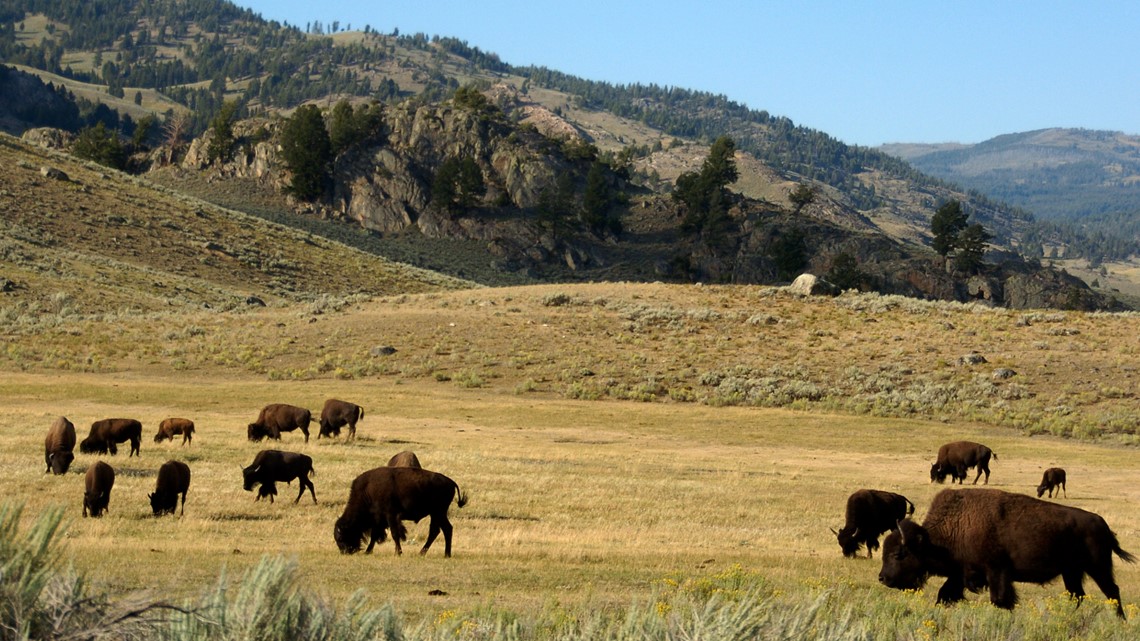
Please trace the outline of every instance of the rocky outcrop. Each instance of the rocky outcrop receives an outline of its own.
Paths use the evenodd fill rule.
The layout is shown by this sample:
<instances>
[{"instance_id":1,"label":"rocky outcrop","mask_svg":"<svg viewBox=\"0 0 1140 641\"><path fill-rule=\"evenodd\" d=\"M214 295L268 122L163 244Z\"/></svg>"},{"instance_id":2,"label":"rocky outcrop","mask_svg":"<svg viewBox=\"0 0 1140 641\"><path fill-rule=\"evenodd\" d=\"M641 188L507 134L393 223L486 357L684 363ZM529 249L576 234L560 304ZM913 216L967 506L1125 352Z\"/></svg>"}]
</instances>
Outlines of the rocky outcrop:
<instances>
[{"instance_id":1,"label":"rocky outcrop","mask_svg":"<svg viewBox=\"0 0 1140 641\"><path fill-rule=\"evenodd\" d=\"M68 149L75 140L75 136L69 132L59 129L48 127L37 128L29 129L23 132L21 139L31 144L47 149L64 150Z\"/></svg>"}]
</instances>

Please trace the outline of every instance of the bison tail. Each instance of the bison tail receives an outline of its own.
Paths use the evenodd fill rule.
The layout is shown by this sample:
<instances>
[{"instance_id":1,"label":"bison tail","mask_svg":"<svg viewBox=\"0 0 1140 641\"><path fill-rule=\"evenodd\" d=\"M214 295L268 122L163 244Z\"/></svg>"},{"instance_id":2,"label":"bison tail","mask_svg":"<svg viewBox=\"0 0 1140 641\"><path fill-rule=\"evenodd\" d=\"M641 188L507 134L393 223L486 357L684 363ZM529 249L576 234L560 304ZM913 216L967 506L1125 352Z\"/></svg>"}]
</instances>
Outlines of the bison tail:
<instances>
[{"instance_id":1,"label":"bison tail","mask_svg":"<svg viewBox=\"0 0 1140 641\"><path fill-rule=\"evenodd\" d=\"M358 406L358 412L357 421L363 420L365 412L364 413L364 408Z\"/></svg>"},{"instance_id":2,"label":"bison tail","mask_svg":"<svg viewBox=\"0 0 1140 641\"><path fill-rule=\"evenodd\" d=\"M462 508L467 504L468 500L468 495L460 490L458 484L453 482L456 490L457 498L457 507Z\"/></svg>"},{"instance_id":3,"label":"bison tail","mask_svg":"<svg viewBox=\"0 0 1140 641\"><path fill-rule=\"evenodd\" d=\"M904 499L908 505L908 508L907 515L913 515L915 510L915 507L913 503L908 499L907 500L904 496Z\"/></svg>"},{"instance_id":4,"label":"bison tail","mask_svg":"<svg viewBox=\"0 0 1140 641\"><path fill-rule=\"evenodd\" d=\"M999 458L997 453L993 451L991 451L992 458L995 460L996 460Z\"/></svg>"},{"instance_id":5,"label":"bison tail","mask_svg":"<svg viewBox=\"0 0 1140 641\"><path fill-rule=\"evenodd\" d=\"M1113 550L1120 558L1122 560L1129 563L1136 563L1137 561L1136 556L1123 550L1119 545L1119 543L1116 543Z\"/></svg>"}]
</instances>

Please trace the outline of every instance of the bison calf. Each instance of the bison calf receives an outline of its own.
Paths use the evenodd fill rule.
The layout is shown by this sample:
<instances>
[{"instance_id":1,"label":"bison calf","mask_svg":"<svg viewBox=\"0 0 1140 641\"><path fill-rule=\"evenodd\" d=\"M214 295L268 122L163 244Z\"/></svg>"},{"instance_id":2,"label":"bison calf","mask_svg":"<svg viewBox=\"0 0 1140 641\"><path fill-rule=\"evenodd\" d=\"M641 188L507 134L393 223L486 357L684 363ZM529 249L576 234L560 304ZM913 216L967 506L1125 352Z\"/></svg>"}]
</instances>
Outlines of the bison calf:
<instances>
[{"instance_id":1,"label":"bison calf","mask_svg":"<svg viewBox=\"0 0 1140 641\"><path fill-rule=\"evenodd\" d=\"M975 485L984 472L985 476L984 484L988 484L990 473L988 465L991 457L996 460L998 455L985 445L968 441L959 441L946 444L940 447L936 461L932 466L930 472L931 482L943 482L947 475L951 477L952 482L956 481L961 485L967 475L967 470L972 467L978 467L977 474L973 482Z\"/></svg>"},{"instance_id":2,"label":"bison calf","mask_svg":"<svg viewBox=\"0 0 1140 641\"><path fill-rule=\"evenodd\" d=\"M73 452L76 441L76 434L74 426L67 418L61 416L54 421L49 429L45 439L45 461L47 468L45 472L49 471L57 475L66 474L75 457Z\"/></svg>"},{"instance_id":3,"label":"bison calf","mask_svg":"<svg viewBox=\"0 0 1140 641\"><path fill-rule=\"evenodd\" d=\"M181 503L180 516L184 514L184 505L191 477L188 465L180 461L170 460L163 464L159 469L157 476L155 492L148 495L154 515L173 514L178 504L178 498L181 494Z\"/></svg>"},{"instance_id":4,"label":"bison calf","mask_svg":"<svg viewBox=\"0 0 1140 641\"><path fill-rule=\"evenodd\" d=\"M293 431L295 429L300 429L304 436L305 442L309 441L309 433L308 428L311 421L311 413L308 409L286 404L269 404L262 409L256 421L248 425L247 434L248 439L252 441L259 441L266 437L276 440L281 440L281 432Z\"/></svg>"},{"instance_id":5,"label":"bison calf","mask_svg":"<svg viewBox=\"0 0 1140 641\"><path fill-rule=\"evenodd\" d=\"M1043 584L1061 576L1066 590L1074 597L1083 597L1083 577L1088 574L1106 596L1116 602L1116 614L1124 618L1119 589L1114 579L1112 554L1132 563L1135 557L1121 549L1116 537L1102 517L1091 512L999 490L945 490L937 494L922 525L904 519L884 541L879 582L895 589L921 589L930 574L948 578L937 594L937 603L954 603L964 598L964 590L978 591L988 586L992 604L1010 610L1017 602L1014 582L1029 582Z\"/></svg>"},{"instance_id":6,"label":"bison calf","mask_svg":"<svg viewBox=\"0 0 1140 641\"><path fill-rule=\"evenodd\" d=\"M243 469L243 486L246 491L252 491L255 484L260 485L258 495L254 501L258 501L267 495L272 503L277 493L275 483L280 482L290 483L295 479L299 480L299 493L294 502L297 503L303 495L306 488L310 490L314 503L316 502L314 485L308 477L313 471L312 458L304 454L274 450L263 450L256 455L251 465Z\"/></svg>"},{"instance_id":7,"label":"bison calf","mask_svg":"<svg viewBox=\"0 0 1140 641\"><path fill-rule=\"evenodd\" d=\"M80 452L101 454L109 452L112 456L117 454L116 444L130 440L131 447L129 457L139 454L140 450L142 426L138 420L132 419L115 418L97 421L92 424L89 434L80 444Z\"/></svg>"},{"instance_id":8,"label":"bison calf","mask_svg":"<svg viewBox=\"0 0 1140 641\"><path fill-rule=\"evenodd\" d=\"M387 467L404 467L422 469L420 462L414 452L409 450L405 450L393 456L387 463Z\"/></svg>"},{"instance_id":9,"label":"bison calf","mask_svg":"<svg viewBox=\"0 0 1140 641\"><path fill-rule=\"evenodd\" d=\"M457 498L457 504L461 509L468 500L453 480L441 474L421 469L402 467L381 467L362 473L353 481L345 510L335 523L334 538L341 553L351 554L359 551L365 535L369 538L365 553L371 553L376 542L383 542L386 537L386 530L390 530L397 555L402 554L401 541L406 539L406 531L401 522L409 520L417 523L426 516L430 517L428 537L419 554L426 553L440 532L445 536L445 557L451 557L452 526L448 518L448 511L452 500Z\"/></svg>"},{"instance_id":10,"label":"bison calf","mask_svg":"<svg viewBox=\"0 0 1140 641\"><path fill-rule=\"evenodd\" d=\"M182 445L186 445L191 443L195 429L195 425L193 421L183 418L166 418L160 424L157 433L154 438L154 442L158 443L164 440L169 440L173 441L175 435L183 435Z\"/></svg>"},{"instance_id":11,"label":"bison calf","mask_svg":"<svg viewBox=\"0 0 1140 641\"><path fill-rule=\"evenodd\" d=\"M839 531L832 529L845 557L855 557L861 545L866 545L868 558L872 558L874 550L879 548L879 536L895 527L898 522L914 512L914 505L904 496L887 491L860 489L850 495L846 503L845 524Z\"/></svg>"},{"instance_id":12,"label":"bison calf","mask_svg":"<svg viewBox=\"0 0 1140 641\"><path fill-rule=\"evenodd\" d=\"M1042 480L1040 484L1037 488L1037 497L1039 498L1048 491L1049 498L1053 498L1053 492L1058 486L1062 489L1067 499L1066 478L1066 473L1064 469L1060 468L1050 468L1044 471Z\"/></svg>"},{"instance_id":13,"label":"bison calf","mask_svg":"<svg viewBox=\"0 0 1140 641\"><path fill-rule=\"evenodd\" d=\"M83 502L83 517L87 517L89 512L91 517L99 517L108 511L110 493L114 485L115 473L111 466L101 461L97 461L87 469L85 477L85 490Z\"/></svg>"},{"instance_id":14,"label":"bison calf","mask_svg":"<svg viewBox=\"0 0 1140 641\"><path fill-rule=\"evenodd\" d=\"M328 436L339 436L341 427L348 426L348 438L350 440L355 438L357 422L364 418L364 409L358 405L345 401L334 399L327 399L322 409L319 422L320 428L318 438Z\"/></svg>"}]
</instances>

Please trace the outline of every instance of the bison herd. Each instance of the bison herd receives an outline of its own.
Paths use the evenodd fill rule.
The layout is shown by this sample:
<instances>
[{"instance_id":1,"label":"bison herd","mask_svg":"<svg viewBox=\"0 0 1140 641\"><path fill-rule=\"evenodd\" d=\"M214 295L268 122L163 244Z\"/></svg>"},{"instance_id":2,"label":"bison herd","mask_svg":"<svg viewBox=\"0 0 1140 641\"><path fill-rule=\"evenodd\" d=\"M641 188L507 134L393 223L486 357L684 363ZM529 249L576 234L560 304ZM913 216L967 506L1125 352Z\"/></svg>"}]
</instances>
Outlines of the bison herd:
<instances>
[{"instance_id":1,"label":"bison herd","mask_svg":"<svg viewBox=\"0 0 1140 641\"><path fill-rule=\"evenodd\" d=\"M904 495L863 488L848 496L843 527L833 531L844 555L853 558L863 546L869 559L879 547L879 537L886 533L878 582L895 589L918 589L931 576L945 577L936 602L950 604L962 600L966 589L977 593L988 588L991 604L1010 610L1018 602L1014 582L1046 583L1060 576L1067 592L1076 598L1084 595L1083 580L1087 574L1107 597L1115 601L1117 615L1125 617L1113 571L1113 554L1130 563L1136 559L1122 548L1105 520L1092 512L1039 499L1044 493L1067 492L1065 470L1049 467L1036 490L1038 498L991 489L943 490L935 496L921 525L911 519L916 507ZM341 553L370 552L390 535L399 555L407 534L403 521L429 519L429 533L420 553L424 555L442 532L445 558L451 556L453 526L447 516L452 501L462 508L468 497L449 476L423 469L415 453L407 451L394 455L385 466L363 472L353 480L345 508L333 527L333 538ZM299 453L270 449L258 452L249 466L242 468L243 489L274 502L278 483L298 482L297 504L307 489L316 504L313 458ZM930 468L930 481L963 483L970 468L978 468L973 483L990 478L989 462L999 457L987 446L967 441L943 444ZM95 421L79 448L82 453L116 454L118 444L130 441L130 457L139 454L142 426L138 420L117 418ZM172 459L158 469L155 491L148 496L154 515L183 513L191 476L189 465ZM299 429L308 442L311 411L288 404L269 404L247 428L248 440L281 439L281 433ZM84 480L83 515L97 517L107 512L116 471L100 459L87 468ZM45 440L46 471L64 475L74 459L75 426L63 416L53 421ZM352 440L365 410L355 404L330 398L320 414L318 438L338 436L344 426ZM155 442L182 435L182 445L190 445L196 426L188 419L170 418L161 422Z\"/></svg>"},{"instance_id":2,"label":"bison herd","mask_svg":"<svg viewBox=\"0 0 1140 641\"><path fill-rule=\"evenodd\" d=\"M367 554L390 533L398 556L408 535L402 522L429 519L429 534L419 553L425 554L441 532L444 537L445 557L451 557L452 527L447 514L453 500L462 508L468 497L450 477L423 469L416 454L408 450L394 455L385 466L361 473L352 484L348 504L334 526L334 540L342 553L350 554L359 551L363 540L368 537ZM249 466L242 468L243 489L251 492L257 487L256 502L267 496L272 503L277 493L277 484L298 481L299 491L294 504L303 497L307 488L316 505L313 458L305 454L269 449L258 452ZM183 513L191 478L190 467L182 461L169 460L157 470L155 491L148 496L154 516ZM88 436L79 445L84 454L117 454L117 444L130 441L130 456L140 455L142 424L136 419L112 418L93 422ZM311 418L310 410L287 404L269 404L262 409L256 421L246 427L249 441L280 440L282 433L300 429L307 443ZM87 468L84 478L83 517L99 517L108 512L116 473L112 466L99 459ZM74 459L76 436L74 424L63 416L52 422L45 439L45 472L65 475ZM339 436L341 428L348 428L347 440L355 439L357 423L365 417L363 407L346 401L329 398L320 413L318 438ZM182 445L191 445L195 429L195 422L182 418L163 419L153 440L157 443L182 435Z\"/></svg>"},{"instance_id":3,"label":"bison herd","mask_svg":"<svg viewBox=\"0 0 1140 641\"><path fill-rule=\"evenodd\" d=\"M992 605L1011 610L1017 602L1014 582L1046 583L1060 576L1067 592L1075 598L1084 596L1084 576L1089 575L1108 599L1115 601L1117 616L1125 617L1113 571L1113 554L1130 563L1136 558L1124 550L1103 518L1091 512L1039 499L1047 491L1051 499L1056 488L1065 491L1066 474L1062 468L1048 468L1036 490L1038 498L992 489L942 490L934 498L921 526L910 518L915 506L902 495L879 490L861 489L851 494L846 503L844 527L834 532L844 556L855 557L860 547L866 546L869 559L879 546L878 536L890 532L884 542L879 582L888 587L902 589L920 589L931 575L947 578L937 594L937 604L952 604L963 599L965 590L976 592L988 589ZM962 485L970 468L977 467L974 485L984 474L986 485L990 477L989 461L999 457L987 446L967 441L943 444L930 471L931 482L942 482L948 477Z\"/></svg>"}]
</instances>

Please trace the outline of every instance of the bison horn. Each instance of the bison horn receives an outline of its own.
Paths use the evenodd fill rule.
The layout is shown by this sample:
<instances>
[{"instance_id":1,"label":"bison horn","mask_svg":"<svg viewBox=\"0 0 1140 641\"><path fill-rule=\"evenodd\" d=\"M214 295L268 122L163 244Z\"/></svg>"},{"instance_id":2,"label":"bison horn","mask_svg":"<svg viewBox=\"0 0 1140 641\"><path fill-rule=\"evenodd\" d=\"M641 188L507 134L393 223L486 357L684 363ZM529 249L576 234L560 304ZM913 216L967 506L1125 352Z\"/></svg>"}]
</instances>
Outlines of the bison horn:
<instances>
[{"instance_id":1,"label":"bison horn","mask_svg":"<svg viewBox=\"0 0 1140 641\"><path fill-rule=\"evenodd\" d=\"M902 526L902 520L897 520L896 525L900 535L900 541L905 547L906 543L905 535Z\"/></svg>"},{"instance_id":2,"label":"bison horn","mask_svg":"<svg viewBox=\"0 0 1140 641\"><path fill-rule=\"evenodd\" d=\"M839 534L838 531L834 528L829 528L831 532L837 536L838 538Z\"/></svg>"},{"instance_id":3,"label":"bison horn","mask_svg":"<svg viewBox=\"0 0 1140 641\"><path fill-rule=\"evenodd\" d=\"M853 538L857 536L859 531L859 530L857 527L852 533L852 535L851 535Z\"/></svg>"}]
</instances>

